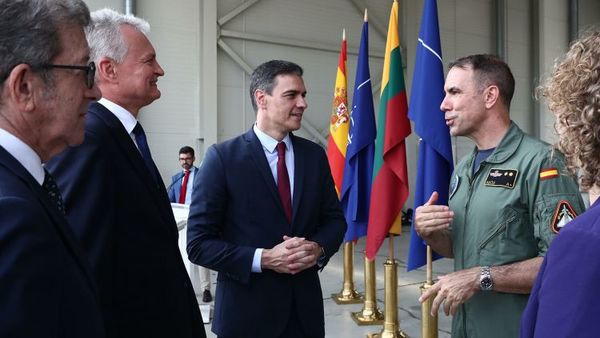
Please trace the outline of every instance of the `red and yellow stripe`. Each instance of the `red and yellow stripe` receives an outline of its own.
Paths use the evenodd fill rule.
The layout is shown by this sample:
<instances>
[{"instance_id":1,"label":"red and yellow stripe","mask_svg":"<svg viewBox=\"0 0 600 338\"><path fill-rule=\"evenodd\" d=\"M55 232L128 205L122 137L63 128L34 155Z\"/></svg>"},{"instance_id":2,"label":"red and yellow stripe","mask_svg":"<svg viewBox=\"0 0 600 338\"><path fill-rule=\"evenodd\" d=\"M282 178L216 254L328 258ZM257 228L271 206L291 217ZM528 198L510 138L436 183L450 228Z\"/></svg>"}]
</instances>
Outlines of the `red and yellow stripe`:
<instances>
[{"instance_id":1,"label":"red and yellow stripe","mask_svg":"<svg viewBox=\"0 0 600 338\"><path fill-rule=\"evenodd\" d=\"M548 169L544 169L540 170L539 176L540 180L543 180L555 178L559 176L559 172L558 172L557 168L546 168Z\"/></svg>"},{"instance_id":2,"label":"red and yellow stripe","mask_svg":"<svg viewBox=\"0 0 600 338\"><path fill-rule=\"evenodd\" d=\"M347 92L346 64L347 58L347 46L344 30L342 41L337 70L332 111L330 117L330 135L328 140L327 155L337 194L339 199L341 193L344 169L348 135L349 127L349 120L350 112L348 107Z\"/></svg>"}]
</instances>

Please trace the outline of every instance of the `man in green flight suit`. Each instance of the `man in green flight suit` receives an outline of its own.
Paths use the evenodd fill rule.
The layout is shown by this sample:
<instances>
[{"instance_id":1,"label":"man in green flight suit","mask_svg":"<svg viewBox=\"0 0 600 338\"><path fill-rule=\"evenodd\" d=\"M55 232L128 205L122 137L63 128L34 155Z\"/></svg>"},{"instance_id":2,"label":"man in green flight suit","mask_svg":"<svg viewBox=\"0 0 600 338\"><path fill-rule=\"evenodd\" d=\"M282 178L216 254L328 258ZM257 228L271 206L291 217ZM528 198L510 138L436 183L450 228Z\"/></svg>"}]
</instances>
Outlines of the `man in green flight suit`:
<instances>
[{"instance_id":1,"label":"man in green flight suit","mask_svg":"<svg viewBox=\"0 0 600 338\"><path fill-rule=\"evenodd\" d=\"M442 306L446 315L453 315L452 337L519 337L520 316L527 303L528 296L546 251L555 234L585 208L575 180L566 174L563 156L547 144L525 134L509 117L509 109L514 90L514 78L507 64L492 55L474 55L461 58L450 64L445 84L446 95L441 105L452 136L468 136L477 147L457 165L451 180L449 195L449 206L436 205L438 194L434 192L427 203L415 211L415 230L436 252L446 257L453 257L455 272L444 276L419 298L421 302L433 296L432 315Z\"/></svg>"}]
</instances>

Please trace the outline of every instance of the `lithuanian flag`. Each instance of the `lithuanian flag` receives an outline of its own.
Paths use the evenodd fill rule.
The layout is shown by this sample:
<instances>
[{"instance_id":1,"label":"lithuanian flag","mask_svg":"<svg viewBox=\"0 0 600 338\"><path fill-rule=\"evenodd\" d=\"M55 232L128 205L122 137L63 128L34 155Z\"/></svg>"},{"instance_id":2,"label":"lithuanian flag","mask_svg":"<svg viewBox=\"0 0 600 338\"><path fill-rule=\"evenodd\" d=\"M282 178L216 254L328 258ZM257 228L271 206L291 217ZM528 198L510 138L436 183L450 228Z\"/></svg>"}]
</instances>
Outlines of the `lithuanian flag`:
<instances>
[{"instance_id":1,"label":"lithuanian flag","mask_svg":"<svg viewBox=\"0 0 600 338\"><path fill-rule=\"evenodd\" d=\"M344 29L338 64L332 109L330 120L330 135L328 140L327 155L337 194L339 199L342 186L345 160L349 127L349 113L347 107L347 82L346 73L347 47Z\"/></svg>"},{"instance_id":2,"label":"lithuanian flag","mask_svg":"<svg viewBox=\"0 0 600 338\"><path fill-rule=\"evenodd\" d=\"M372 260L381 246L388 232L392 231L399 233L401 221L401 210L408 196L408 175L407 171L405 138L411 133L411 129L407 114L408 110L398 32L398 2L395 0L391 10L387 38L380 98L380 105L377 120L377 136L376 136L372 187L366 245L366 254L368 259Z\"/></svg>"}]
</instances>

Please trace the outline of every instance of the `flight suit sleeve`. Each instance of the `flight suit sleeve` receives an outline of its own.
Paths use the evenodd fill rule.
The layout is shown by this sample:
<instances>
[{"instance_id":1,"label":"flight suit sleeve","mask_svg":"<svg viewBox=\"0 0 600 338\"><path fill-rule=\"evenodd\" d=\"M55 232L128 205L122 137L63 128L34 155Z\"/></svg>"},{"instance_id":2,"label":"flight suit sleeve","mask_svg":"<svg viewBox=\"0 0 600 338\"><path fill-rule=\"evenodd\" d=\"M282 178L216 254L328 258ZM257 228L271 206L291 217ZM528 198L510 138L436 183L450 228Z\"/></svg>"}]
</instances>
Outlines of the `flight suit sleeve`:
<instances>
[{"instance_id":1,"label":"flight suit sleeve","mask_svg":"<svg viewBox=\"0 0 600 338\"><path fill-rule=\"evenodd\" d=\"M555 150L547 153L532 169L528 176L528 183L530 187L530 207L534 207L531 213L533 218L532 223L534 227L534 235L538 242L538 256L544 256L555 235L571 220L586 209L576 181L567 171L563 155Z\"/></svg>"}]
</instances>

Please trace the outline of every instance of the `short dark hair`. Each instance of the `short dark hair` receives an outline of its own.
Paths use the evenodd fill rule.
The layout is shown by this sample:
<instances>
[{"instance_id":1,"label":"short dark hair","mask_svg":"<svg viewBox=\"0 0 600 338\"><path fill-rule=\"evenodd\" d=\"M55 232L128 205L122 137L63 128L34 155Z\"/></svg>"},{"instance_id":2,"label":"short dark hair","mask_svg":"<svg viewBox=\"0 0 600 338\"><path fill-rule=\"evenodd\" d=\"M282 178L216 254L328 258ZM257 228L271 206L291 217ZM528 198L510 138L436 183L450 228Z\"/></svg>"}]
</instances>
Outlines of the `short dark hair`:
<instances>
[{"instance_id":1,"label":"short dark hair","mask_svg":"<svg viewBox=\"0 0 600 338\"><path fill-rule=\"evenodd\" d=\"M14 67L20 64L28 64L33 68L50 63L65 48L61 44L59 33L59 28L63 25L78 25L85 29L90 23L90 14L87 6L82 0L29 0L25 1L7 0L0 0L0 63L0 85L2 85ZM53 87L52 78L49 72L43 71L42 78Z\"/></svg>"},{"instance_id":2,"label":"short dark hair","mask_svg":"<svg viewBox=\"0 0 600 338\"><path fill-rule=\"evenodd\" d=\"M254 97L256 90L262 90L268 94L272 94L272 91L276 84L276 76L283 74L291 74L299 76L303 76L303 69L298 65L290 61L278 60L271 60L259 65L253 72L250 81L250 94L252 105L255 111L257 111L257 104Z\"/></svg>"},{"instance_id":3,"label":"short dark hair","mask_svg":"<svg viewBox=\"0 0 600 338\"><path fill-rule=\"evenodd\" d=\"M194 157L195 157L194 149L192 147L188 146L184 146L179 150L179 154L191 154L193 158Z\"/></svg>"},{"instance_id":4,"label":"short dark hair","mask_svg":"<svg viewBox=\"0 0 600 338\"><path fill-rule=\"evenodd\" d=\"M514 93L515 85L515 81L512 73L508 65L497 56L488 54L476 54L460 58L450 63L448 69L457 68L466 69L470 67L474 71L475 79L481 90L491 85L499 87L500 97L508 109Z\"/></svg>"}]
</instances>

